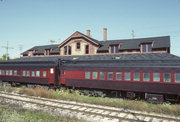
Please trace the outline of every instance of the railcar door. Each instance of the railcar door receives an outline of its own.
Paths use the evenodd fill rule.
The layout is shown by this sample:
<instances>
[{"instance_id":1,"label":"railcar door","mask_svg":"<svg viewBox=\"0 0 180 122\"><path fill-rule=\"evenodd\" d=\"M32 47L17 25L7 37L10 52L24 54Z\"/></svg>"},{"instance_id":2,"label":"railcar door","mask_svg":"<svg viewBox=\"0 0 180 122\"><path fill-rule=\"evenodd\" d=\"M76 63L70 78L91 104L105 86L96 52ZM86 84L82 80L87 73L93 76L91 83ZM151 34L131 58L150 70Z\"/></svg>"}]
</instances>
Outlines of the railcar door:
<instances>
[{"instance_id":1,"label":"railcar door","mask_svg":"<svg viewBox=\"0 0 180 122\"><path fill-rule=\"evenodd\" d=\"M60 82L59 80L60 84L66 85L65 84L65 79L66 79L65 75L66 77L65 73L66 73L63 69L61 70L60 71Z\"/></svg>"}]
</instances>

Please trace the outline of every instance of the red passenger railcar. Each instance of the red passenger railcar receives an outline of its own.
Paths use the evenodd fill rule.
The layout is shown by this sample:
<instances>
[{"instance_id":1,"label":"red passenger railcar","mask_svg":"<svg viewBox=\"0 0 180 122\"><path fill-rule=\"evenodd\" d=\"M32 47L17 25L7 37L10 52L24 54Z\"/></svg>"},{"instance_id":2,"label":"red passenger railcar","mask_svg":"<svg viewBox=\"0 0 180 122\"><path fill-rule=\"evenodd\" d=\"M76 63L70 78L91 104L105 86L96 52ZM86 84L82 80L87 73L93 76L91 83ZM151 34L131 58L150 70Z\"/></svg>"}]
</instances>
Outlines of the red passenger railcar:
<instances>
[{"instance_id":1,"label":"red passenger railcar","mask_svg":"<svg viewBox=\"0 0 180 122\"><path fill-rule=\"evenodd\" d=\"M102 91L110 96L114 95L116 97L142 98L149 100L147 101L162 102L165 100L175 101L179 101L180 91L180 59L173 57L168 59L164 57L165 58L160 59L156 57L148 59L134 59L128 60L130 59L118 60L97 60L71 61L64 63L61 67L61 84L64 84L69 87L75 87L81 89L87 90L88 88L90 92L94 94L99 93L98 91Z\"/></svg>"},{"instance_id":2,"label":"red passenger railcar","mask_svg":"<svg viewBox=\"0 0 180 122\"><path fill-rule=\"evenodd\" d=\"M0 63L0 80L4 82L8 82L15 85L20 83L23 84L29 84L48 85L58 85L58 81L57 83L59 77L57 76L58 74L57 65L57 61L49 61L44 59L42 60L36 60L39 58L31 58L29 59L22 59L12 60Z\"/></svg>"}]
</instances>

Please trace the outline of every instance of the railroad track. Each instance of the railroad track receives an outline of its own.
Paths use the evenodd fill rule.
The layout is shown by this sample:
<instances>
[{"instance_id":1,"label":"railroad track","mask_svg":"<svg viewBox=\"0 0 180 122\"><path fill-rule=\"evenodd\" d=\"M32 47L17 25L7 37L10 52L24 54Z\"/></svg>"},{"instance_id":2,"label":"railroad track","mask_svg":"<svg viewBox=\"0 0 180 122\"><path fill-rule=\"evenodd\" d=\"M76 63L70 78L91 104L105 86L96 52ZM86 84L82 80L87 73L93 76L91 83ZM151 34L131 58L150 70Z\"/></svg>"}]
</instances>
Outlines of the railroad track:
<instances>
[{"instance_id":1,"label":"railroad track","mask_svg":"<svg viewBox=\"0 0 180 122\"><path fill-rule=\"evenodd\" d=\"M176 122L180 122L180 117L173 117L169 116L152 114L148 113L144 113L136 111L127 110L110 107L100 106L82 103L72 102L73 101L58 100L43 98L30 96L17 94L4 92L0 92L0 98L19 102L26 103L38 106L41 106L45 108L57 109L64 110L77 113L80 113L87 116L93 116L93 118L97 118L96 117L101 119L105 118L110 120L113 121L131 121L154 122L165 122L163 121L170 122L168 121Z\"/></svg>"}]
</instances>

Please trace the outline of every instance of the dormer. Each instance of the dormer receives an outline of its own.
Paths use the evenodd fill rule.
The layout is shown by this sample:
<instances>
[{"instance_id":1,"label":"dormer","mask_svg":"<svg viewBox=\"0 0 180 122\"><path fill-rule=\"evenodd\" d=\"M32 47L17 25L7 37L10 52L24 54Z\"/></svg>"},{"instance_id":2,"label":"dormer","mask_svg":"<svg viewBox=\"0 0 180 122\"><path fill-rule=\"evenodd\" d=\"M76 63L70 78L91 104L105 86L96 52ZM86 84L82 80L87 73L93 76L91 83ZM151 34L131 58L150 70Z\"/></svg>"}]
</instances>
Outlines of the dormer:
<instances>
[{"instance_id":1,"label":"dormer","mask_svg":"<svg viewBox=\"0 0 180 122\"><path fill-rule=\"evenodd\" d=\"M119 53L120 45L121 44L110 44L109 47L109 53Z\"/></svg>"},{"instance_id":2,"label":"dormer","mask_svg":"<svg viewBox=\"0 0 180 122\"><path fill-rule=\"evenodd\" d=\"M148 53L152 52L153 45L153 41L148 41L146 42L142 42L140 45L140 49L141 53Z\"/></svg>"},{"instance_id":3,"label":"dormer","mask_svg":"<svg viewBox=\"0 0 180 122\"><path fill-rule=\"evenodd\" d=\"M50 49L45 49L45 51L44 55L50 55Z\"/></svg>"}]
</instances>

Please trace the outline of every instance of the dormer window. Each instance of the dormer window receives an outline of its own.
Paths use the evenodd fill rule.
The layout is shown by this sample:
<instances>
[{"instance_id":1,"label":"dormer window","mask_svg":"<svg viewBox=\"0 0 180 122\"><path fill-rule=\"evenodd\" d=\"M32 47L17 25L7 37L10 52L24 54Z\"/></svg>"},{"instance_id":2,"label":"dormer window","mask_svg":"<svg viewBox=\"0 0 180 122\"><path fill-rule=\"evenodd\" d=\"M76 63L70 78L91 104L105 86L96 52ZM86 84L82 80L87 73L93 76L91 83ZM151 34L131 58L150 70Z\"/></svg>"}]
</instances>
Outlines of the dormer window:
<instances>
[{"instance_id":1,"label":"dormer window","mask_svg":"<svg viewBox=\"0 0 180 122\"><path fill-rule=\"evenodd\" d=\"M152 43L144 43L142 44L141 45L141 52L152 52Z\"/></svg>"},{"instance_id":2,"label":"dormer window","mask_svg":"<svg viewBox=\"0 0 180 122\"><path fill-rule=\"evenodd\" d=\"M110 53L118 53L119 51L119 45L111 45L110 48Z\"/></svg>"},{"instance_id":3,"label":"dormer window","mask_svg":"<svg viewBox=\"0 0 180 122\"><path fill-rule=\"evenodd\" d=\"M76 45L76 49L80 49L81 47L80 42L77 42Z\"/></svg>"},{"instance_id":4,"label":"dormer window","mask_svg":"<svg viewBox=\"0 0 180 122\"><path fill-rule=\"evenodd\" d=\"M46 50L45 51L45 55L49 55L50 54L50 50L48 49Z\"/></svg>"}]
</instances>

